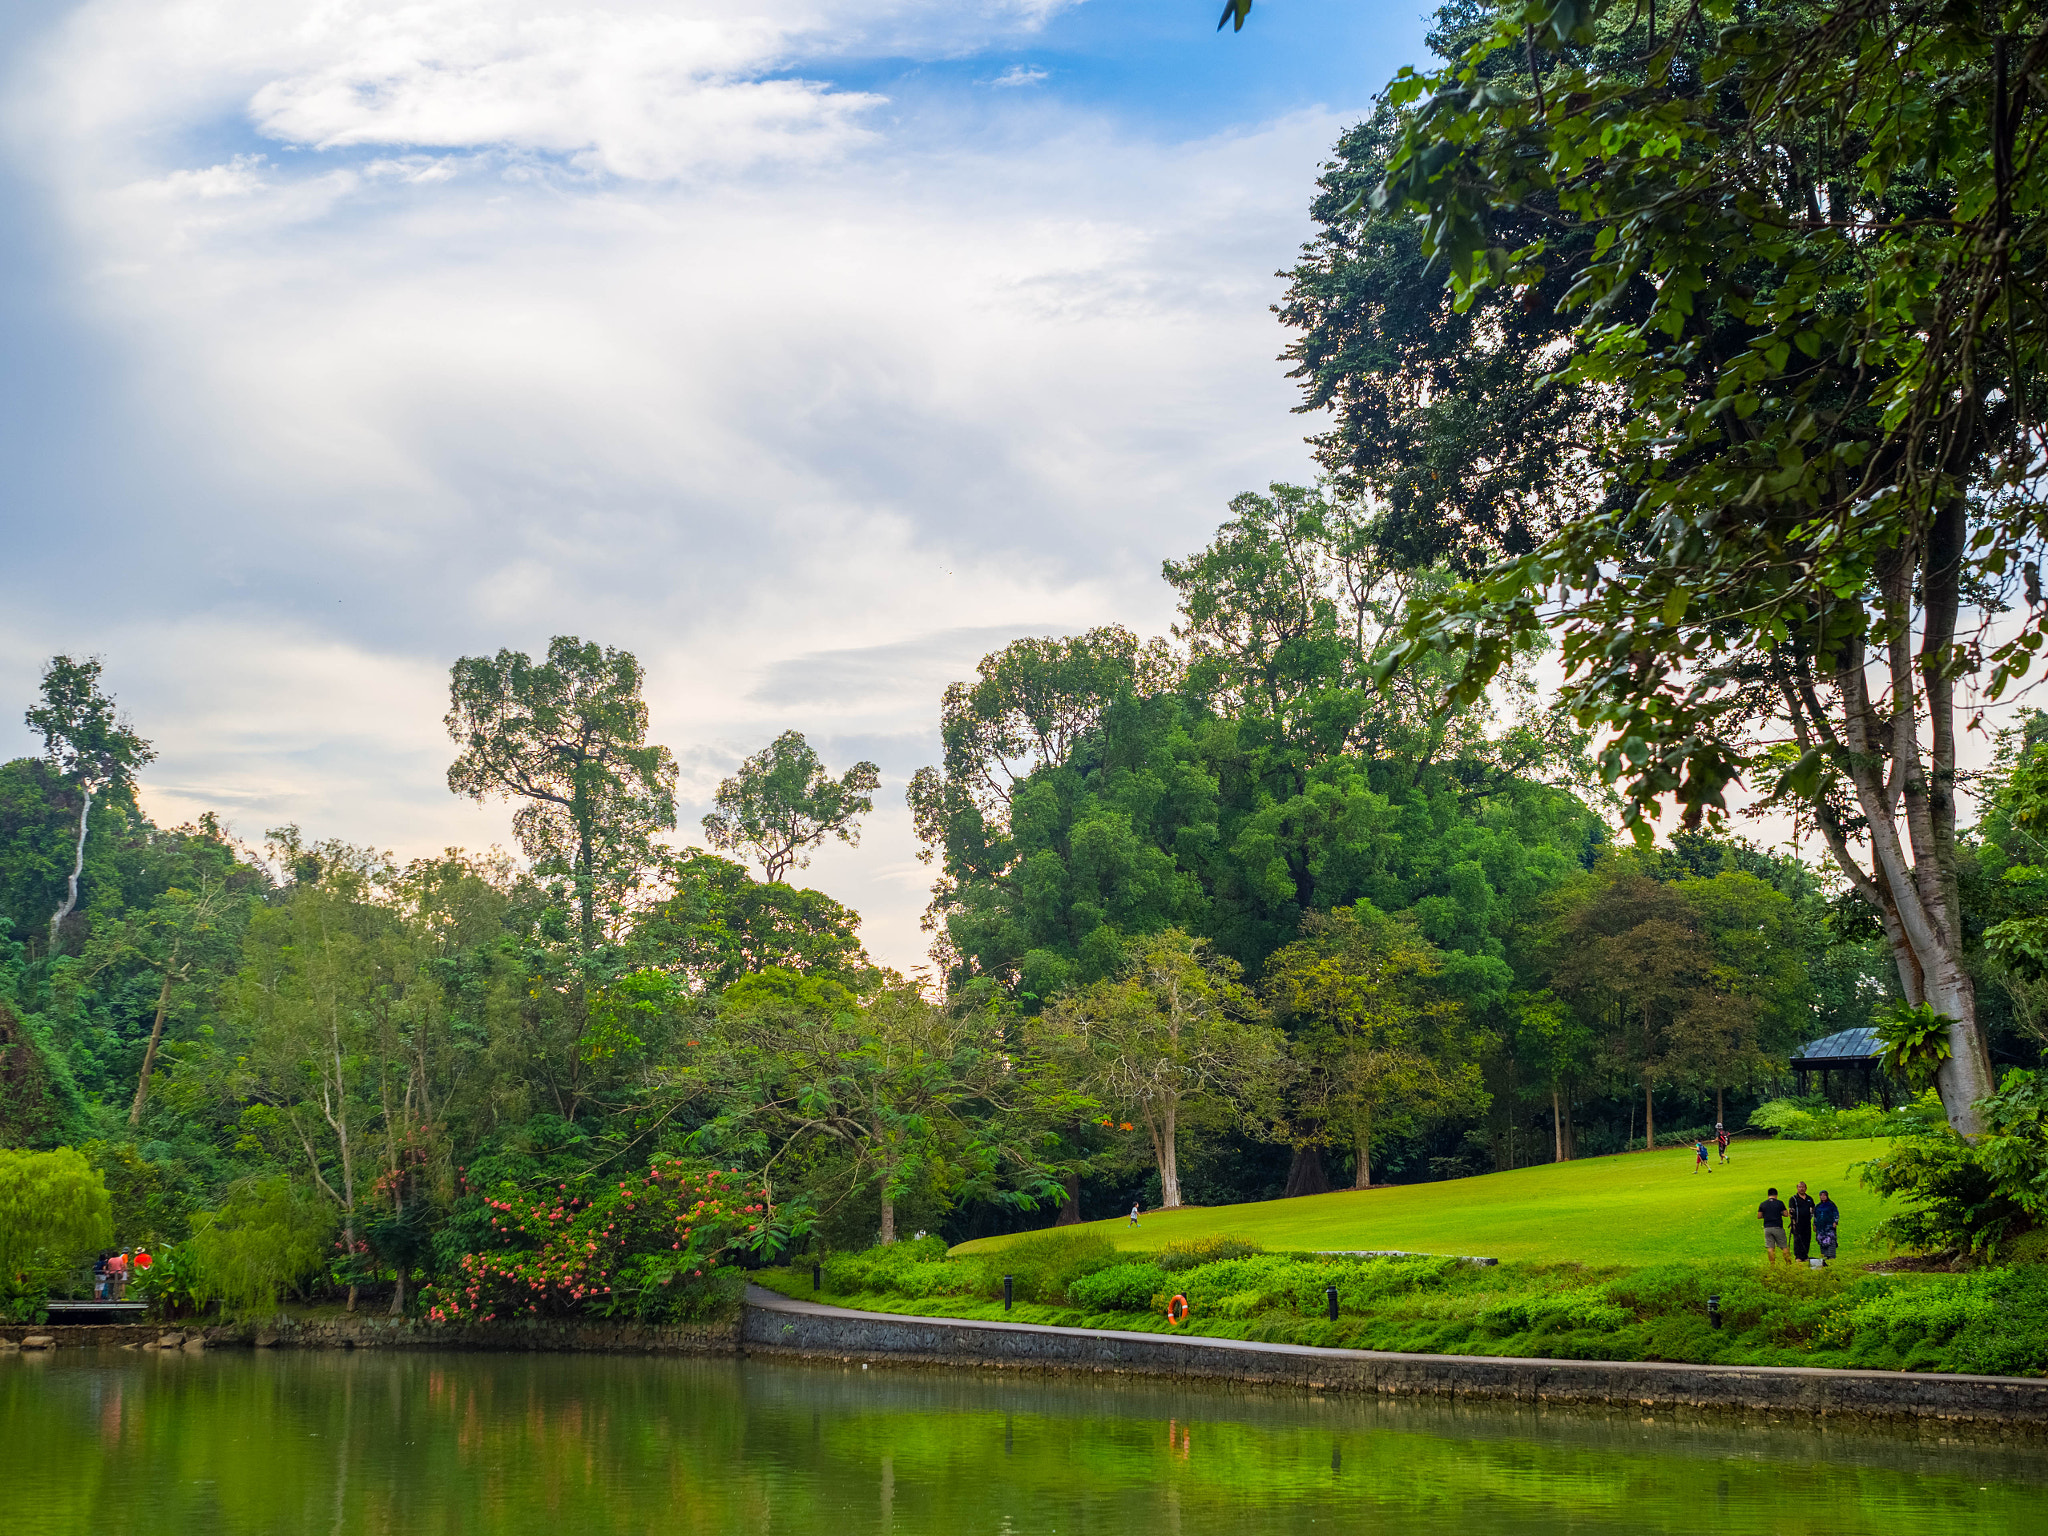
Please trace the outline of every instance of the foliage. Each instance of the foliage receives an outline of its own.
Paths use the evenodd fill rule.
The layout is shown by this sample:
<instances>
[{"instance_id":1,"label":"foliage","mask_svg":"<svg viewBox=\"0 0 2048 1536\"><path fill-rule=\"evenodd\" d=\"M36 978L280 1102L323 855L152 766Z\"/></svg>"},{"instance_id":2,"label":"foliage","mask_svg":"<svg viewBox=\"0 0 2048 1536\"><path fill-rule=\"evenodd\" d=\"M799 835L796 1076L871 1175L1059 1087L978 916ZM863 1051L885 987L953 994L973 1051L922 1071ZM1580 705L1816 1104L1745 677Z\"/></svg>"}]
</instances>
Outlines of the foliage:
<instances>
[{"instance_id":1,"label":"foliage","mask_svg":"<svg viewBox=\"0 0 2048 1536\"><path fill-rule=\"evenodd\" d=\"M744 976L776 968L802 975L831 976L852 985L870 966L858 936L859 914L817 891L754 879L743 864L690 848L665 859L661 870L671 894L638 920L635 946L651 952L703 993L719 993Z\"/></svg>"},{"instance_id":2,"label":"foliage","mask_svg":"<svg viewBox=\"0 0 2048 1536\"><path fill-rule=\"evenodd\" d=\"M598 944L600 908L613 909L648 860L650 836L674 825L675 764L667 748L646 742L647 708L641 694L644 673L632 654L565 636L552 639L546 661L537 665L524 654L502 649L495 657L463 657L451 669L450 706L444 724L463 750L447 772L450 790L480 801L499 794L524 802L514 814L514 831L538 872L568 880L577 906L579 945L586 956Z\"/></svg>"},{"instance_id":3,"label":"foliage","mask_svg":"<svg viewBox=\"0 0 2048 1536\"><path fill-rule=\"evenodd\" d=\"M111 1205L104 1181L82 1153L69 1147L46 1152L0 1150L0 1299L38 1301L63 1274L110 1240Z\"/></svg>"},{"instance_id":4,"label":"foliage","mask_svg":"<svg viewBox=\"0 0 2048 1536\"><path fill-rule=\"evenodd\" d=\"M1157 1263L1166 1272L1176 1272L1207 1263L1252 1256L1264 1251L1259 1244L1227 1235L1220 1235L1165 1244L1157 1253Z\"/></svg>"},{"instance_id":5,"label":"foliage","mask_svg":"<svg viewBox=\"0 0 2048 1536\"><path fill-rule=\"evenodd\" d=\"M1136 1312L1152 1310L1155 1299L1171 1287L1171 1275L1161 1264L1137 1261L1115 1264L1078 1279L1069 1286L1067 1300L1085 1312Z\"/></svg>"},{"instance_id":6,"label":"foliage","mask_svg":"<svg viewBox=\"0 0 2048 1536\"><path fill-rule=\"evenodd\" d=\"M173 1318L197 1313L206 1303L198 1246L187 1241L151 1246L150 1251L152 1262L148 1267L133 1272L124 1293L125 1299L147 1302L153 1315Z\"/></svg>"},{"instance_id":7,"label":"foliage","mask_svg":"<svg viewBox=\"0 0 2048 1536\"><path fill-rule=\"evenodd\" d=\"M669 1157L652 1160L643 1176L609 1185L587 1178L532 1193L508 1187L475 1196L492 1212L493 1247L463 1255L449 1279L423 1295L428 1317L438 1323L586 1314L654 1322L700 1321L721 1314L738 1300L731 1276L716 1271L771 1222L768 1194L734 1174Z\"/></svg>"},{"instance_id":8,"label":"foliage","mask_svg":"<svg viewBox=\"0 0 2048 1536\"><path fill-rule=\"evenodd\" d=\"M1748 1123L1751 1128L1769 1131L1782 1139L1814 1141L1873 1138L1921 1133L1941 1124L1943 1116L1939 1100L1930 1090L1914 1101L1891 1110L1868 1104L1840 1108L1821 1098L1768 1100L1751 1112Z\"/></svg>"},{"instance_id":9,"label":"foliage","mask_svg":"<svg viewBox=\"0 0 2048 1536\"><path fill-rule=\"evenodd\" d=\"M781 883L791 867L808 868L812 851L830 835L854 847L859 843L859 817L873 811L873 792L879 783L879 768L872 762L861 761L834 780L800 732L790 730L743 763L738 773L722 782L716 796L717 810L703 819L703 828L712 846L730 851L749 850L761 861L768 883Z\"/></svg>"},{"instance_id":10,"label":"foliage","mask_svg":"<svg viewBox=\"0 0 2048 1536\"><path fill-rule=\"evenodd\" d=\"M1941 1065L1951 1058L1951 1027L1954 1021L1923 1003L1913 1006L1898 1004L1876 1015L1875 1026L1882 1047L1878 1062L1882 1069L1917 1086L1933 1083Z\"/></svg>"},{"instance_id":11,"label":"foliage","mask_svg":"<svg viewBox=\"0 0 2048 1536\"><path fill-rule=\"evenodd\" d=\"M1879 1233L1895 1246L1918 1252L1995 1255L2032 1228L2048 1226L2048 1102L2033 1071L2008 1070L1997 1092L1979 1105L1986 1131L1975 1143L1941 1132L1901 1139L1868 1165L1864 1181L1876 1192L1914 1202L1886 1219Z\"/></svg>"},{"instance_id":12,"label":"foliage","mask_svg":"<svg viewBox=\"0 0 2048 1536\"><path fill-rule=\"evenodd\" d=\"M314 1190L279 1173L238 1183L220 1209L197 1217L187 1248L198 1277L189 1289L193 1300L202 1306L217 1302L224 1313L257 1317L275 1311L282 1291L297 1290L319 1275L328 1263L335 1222L333 1210Z\"/></svg>"}]
</instances>

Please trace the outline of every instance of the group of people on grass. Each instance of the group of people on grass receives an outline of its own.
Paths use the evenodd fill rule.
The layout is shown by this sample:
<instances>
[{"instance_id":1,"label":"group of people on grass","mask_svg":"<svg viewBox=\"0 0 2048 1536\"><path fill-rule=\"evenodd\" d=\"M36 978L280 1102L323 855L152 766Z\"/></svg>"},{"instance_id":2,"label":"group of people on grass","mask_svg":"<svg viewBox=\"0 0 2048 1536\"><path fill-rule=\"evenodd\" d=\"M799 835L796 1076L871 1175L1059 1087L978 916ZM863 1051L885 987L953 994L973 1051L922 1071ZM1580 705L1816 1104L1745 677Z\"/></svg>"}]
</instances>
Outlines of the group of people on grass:
<instances>
[{"instance_id":1,"label":"group of people on grass","mask_svg":"<svg viewBox=\"0 0 2048 1536\"><path fill-rule=\"evenodd\" d=\"M1817 1200L1808 1194L1806 1181L1799 1181L1790 1202L1780 1199L1777 1188L1771 1187L1758 1209L1764 1230L1767 1262L1811 1263L1811 1249L1817 1241L1822 1265L1836 1257L1840 1211L1827 1190L1820 1191ZM1787 1225L1788 1216L1790 1221L1789 1248Z\"/></svg>"},{"instance_id":2,"label":"group of people on grass","mask_svg":"<svg viewBox=\"0 0 2048 1536\"><path fill-rule=\"evenodd\" d=\"M1703 1138L1696 1141L1693 1172L1712 1171L1708 1142ZM1726 1164L1729 1160L1729 1137L1724 1124L1718 1122L1715 1129L1715 1138L1720 1162Z\"/></svg>"}]
</instances>

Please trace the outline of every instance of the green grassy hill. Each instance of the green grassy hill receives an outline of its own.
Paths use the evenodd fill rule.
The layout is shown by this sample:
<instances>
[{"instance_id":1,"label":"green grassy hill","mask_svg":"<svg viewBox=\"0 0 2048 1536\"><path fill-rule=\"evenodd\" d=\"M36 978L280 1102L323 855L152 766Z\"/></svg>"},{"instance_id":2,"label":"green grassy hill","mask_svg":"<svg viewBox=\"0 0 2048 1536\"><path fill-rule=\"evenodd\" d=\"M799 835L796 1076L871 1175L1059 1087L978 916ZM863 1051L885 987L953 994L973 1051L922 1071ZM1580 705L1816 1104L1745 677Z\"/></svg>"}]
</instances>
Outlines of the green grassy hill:
<instances>
[{"instance_id":1,"label":"green grassy hill","mask_svg":"<svg viewBox=\"0 0 2048 1536\"><path fill-rule=\"evenodd\" d=\"M1145 1215L1135 1229L1122 1217L1064 1230L1098 1232L1126 1250L1148 1251L1178 1240L1226 1234L1257 1242L1269 1250L1384 1250L1630 1265L1764 1256L1756 1208L1770 1185L1787 1197L1802 1177L1813 1194L1828 1188L1843 1211L1841 1259L1863 1263L1884 1256L1869 1234L1886 1205L1859 1185L1854 1166L1882 1152L1885 1140L1737 1142L1728 1165L1695 1174L1691 1148L1572 1161L1450 1181ZM990 1251L1017 1239L993 1237L962 1245L956 1252Z\"/></svg>"}]
</instances>

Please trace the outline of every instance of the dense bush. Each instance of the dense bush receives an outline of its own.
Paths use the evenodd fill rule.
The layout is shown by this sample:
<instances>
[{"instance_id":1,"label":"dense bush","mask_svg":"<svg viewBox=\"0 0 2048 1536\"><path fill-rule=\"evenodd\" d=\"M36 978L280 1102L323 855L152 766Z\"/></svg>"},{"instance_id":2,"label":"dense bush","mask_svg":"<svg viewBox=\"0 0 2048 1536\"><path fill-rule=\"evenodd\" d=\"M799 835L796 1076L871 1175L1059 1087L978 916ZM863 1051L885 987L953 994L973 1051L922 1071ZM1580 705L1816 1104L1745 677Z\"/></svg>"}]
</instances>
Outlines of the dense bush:
<instances>
[{"instance_id":1,"label":"dense bush","mask_svg":"<svg viewBox=\"0 0 2048 1536\"><path fill-rule=\"evenodd\" d=\"M1158 1299L1171 1289L1172 1277L1158 1264L1147 1262L1129 1262L1114 1265L1076 1280L1069 1288L1069 1298L1073 1305L1091 1312L1141 1312L1153 1309Z\"/></svg>"},{"instance_id":2,"label":"dense bush","mask_svg":"<svg viewBox=\"0 0 2048 1536\"><path fill-rule=\"evenodd\" d=\"M0 1150L0 1313L23 1320L41 1316L43 1300L68 1271L88 1258L92 1250L107 1243L111 1234L110 1200L102 1177L76 1150L62 1148L49 1152Z\"/></svg>"},{"instance_id":3,"label":"dense bush","mask_svg":"<svg viewBox=\"0 0 2048 1536\"><path fill-rule=\"evenodd\" d=\"M1188 1270L1203 1264L1258 1255L1264 1251L1257 1243L1225 1235L1168 1243L1157 1255L1158 1266L1169 1272Z\"/></svg>"},{"instance_id":4,"label":"dense bush","mask_svg":"<svg viewBox=\"0 0 2048 1536\"><path fill-rule=\"evenodd\" d=\"M586 1313L654 1322L702 1321L724 1315L737 1303L744 1282L718 1267L765 1229L769 1219L765 1195L722 1170L696 1168L676 1158L662 1158L636 1179L574 1192L565 1181L549 1192L506 1190L485 1197L499 1245L462 1256L456 1276L427 1296L429 1319L447 1322Z\"/></svg>"},{"instance_id":5,"label":"dense bush","mask_svg":"<svg viewBox=\"0 0 2048 1536\"><path fill-rule=\"evenodd\" d=\"M978 1261L982 1268L981 1294L1001 1296L1003 1274L1011 1275L1017 1298L1051 1304L1063 1304L1073 1283L1115 1265L1124 1257L1109 1240L1095 1233L1054 1233L1028 1237Z\"/></svg>"},{"instance_id":6,"label":"dense bush","mask_svg":"<svg viewBox=\"0 0 2048 1536\"><path fill-rule=\"evenodd\" d=\"M1973 1145L1941 1127L1895 1141L1885 1154L1865 1166L1864 1183L1881 1195L1904 1197L1912 1203L1881 1222L1875 1232L1895 1247L1920 1252L1958 1252L1994 1257L2020 1237L2048 1224L2048 1096L2032 1071L2007 1071L1997 1092L1978 1103L1986 1131Z\"/></svg>"},{"instance_id":7,"label":"dense bush","mask_svg":"<svg viewBox=\"0 0 2048 1536\"><path fill-rule=\"evenodd\" d=\"M1749 1127L1773 1131L1780 1139L1801 1140L1867 1139L1913 1134L1945 1123L1945 1114L1936 1095L1930 1090L1915 1100L1888 1111L1874 1104L1839 1108L1819 1097L1775 1099L1758 1106L1749 1117Z\"/></svg>"}]
</instances>

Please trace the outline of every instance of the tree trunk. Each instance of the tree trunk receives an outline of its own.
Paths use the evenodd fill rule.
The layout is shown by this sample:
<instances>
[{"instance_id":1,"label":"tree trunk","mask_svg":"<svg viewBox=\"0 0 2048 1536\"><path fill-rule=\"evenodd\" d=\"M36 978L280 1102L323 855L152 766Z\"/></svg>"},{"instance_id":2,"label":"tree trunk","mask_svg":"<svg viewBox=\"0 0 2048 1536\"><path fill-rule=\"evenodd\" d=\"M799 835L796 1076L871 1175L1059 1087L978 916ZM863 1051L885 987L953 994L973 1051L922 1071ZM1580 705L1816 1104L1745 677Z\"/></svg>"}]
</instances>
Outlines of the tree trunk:
<instances>
[{"instance_id":1,"label":"tree trunk","mask_svg":"<svg viewBox=\"0 0 2048 1536\"><path fill-rule=\"evenodd\" d=\"M1363 1190L1371 1187L1370 1144L1371 1140L1370 1121L1360 1123L1357 1136L1357 1164L1353 1188Z\"/></svg>"},{"instance_id":2,"label":"tree trunk","mask_svg":"<svg viewBox=\"0 0 2048 1536\"><path fill-rule=\"evenodd\" d=\"M1554 1162L1562 1162L1568 1160L1566 1155L1563 1115L1558 1088L1554 1082L1551 1095L1553 1110L1554 1142Z\"/></svg>"},{"instance_id":3,"label":"tree trunk","mask_svg":"<svg viewBox=\"0 0 2048 1536\"><path fill-rule=\"evenodd\" d=\"M1066 1226L1079 1224L1081 1220L1079 1205L1080 1177L1078 1173L1068 1173L1064 1179L1065 1195L1055 1226Z\"/></svg>"},{"instance_id":4,"label":"tree trunk","mask_svg":"<svg viewBox=\"0 0 2048 1536\"><path fill-rule=\"evenodd\" d=\"M1327 1192L1331 1188L1320 1145L1316 1143L1295 1147L1283 1198L1290 1198Z\"/></svg>"},{"instance_id":5,"label":"tree trunk","mask_svg":"<svg viewBox=\"0 0 2048 1536\"><path fill-rule=\"evenodd\" d=\"M402 1317L405 1311L406 1279L404 1268L401 1264L396 1270L396 1280L393 1297L389 1310L389 1316Z\"/></svg>"},{"instance_id":6,"label":"tree trunk","mask_svg":"<svg viewBox=\"0 0 2048 1536\"><path fill-rule=\"evenodd\" d=\"M1162 1190L1162 1209L1178 1209L1182 1203L1180 1182L1178 1177L1176 1138L1177 1104L1170 1102L1164 1107L1159 1159Z\"/></svg>"},{"instance_id":7,"label":"tree trunk","mask_svg":"<svg viewBox=\"0 0 2048 1536\"><path fill-rule=\"evenodd\" d=\"M83 796L73 870L68 878L67 896L51 919L50 953L54 956L58 950L60 925L76 907L82 870L92 796L91 784L80 783Z\"/></svg>"},{"instance_id":8,"label":"tree trunk","mask_svg":"<svg viewBox=\"0 0 2048 1536\"><path fill-rule=\"evenodd\" d=\"M1654 1111L1651 1082L1646 1072L1644 1080L1645 1100L1646 1153L1654 1151Z\"/></svg>"},{"instance_id":9,"label":"tree trunk","mask_svg":"<svg viewBox=\"0 0 2048 1536\"><path fill-rule=\"evenodd\" d=\"M155 1057L158 1050L166 1016L168 999L172 985L172 973L167 965L164 973L152 1030L140 1071L138 1085L132 1104L129 1122L131 1128L138 1126L143 1114Z\"/></svg>"},{"instance_id":10,"label":"tree trunk","mask_svg":"<svg viewBox=\"0 0 2048 1536\"><path fill-rule=\"evenodd\" d=\"M1725 1128L1724 1087L1717 1086L1716 1093L1716 1113L1715 1124L1718 1131Z\"/></svg>"},{"instance_id":11,"label":"tree trunk","mask_svg":"<svg viewBox=\"0 0 2048 1536\"><path fill-rule=\"evenodd\" d=\"M882 1245L893 1245L897 1239L895 1209L893 1200L889 1194L885 1182L880 1202L880 1236L879 1240Z\"/></svg>"}]
</instances>

